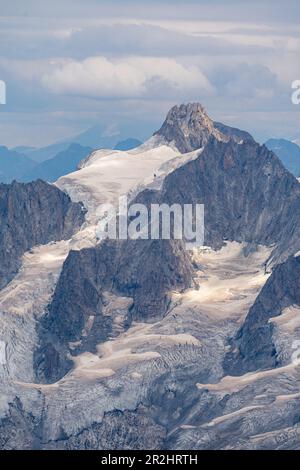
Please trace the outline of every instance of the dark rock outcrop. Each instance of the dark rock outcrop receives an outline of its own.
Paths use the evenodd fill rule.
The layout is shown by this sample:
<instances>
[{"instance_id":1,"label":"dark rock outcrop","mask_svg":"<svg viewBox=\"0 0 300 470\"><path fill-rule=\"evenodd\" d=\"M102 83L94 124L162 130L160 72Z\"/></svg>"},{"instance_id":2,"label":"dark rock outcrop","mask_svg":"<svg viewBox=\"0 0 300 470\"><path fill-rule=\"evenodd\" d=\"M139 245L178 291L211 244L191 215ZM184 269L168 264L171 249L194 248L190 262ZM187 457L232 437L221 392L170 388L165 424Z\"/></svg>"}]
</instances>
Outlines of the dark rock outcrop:
<instances>
[{"instance_id":1,"label":"dark rock outcrop","mask_svg":"<svg viewBox=\"0 0 300 470\"><path fill-rule=\"evenodd\" d=\"M296 178L287 171L276 156L265 147L249 140L239 144L232 140L224 142L211 138L202 153L194 160L185 164L167 176L160 192L146 190L138 195L137 201L148 205L152 202L172 204L204 204L205 216L205 244L217 249L221 247L225 240L262 244L269 246L274 245L273 258L287 258L289 254L294 253L300 248L300 185Z\"/></svg>"},{"instance_id":2,"label":"dark rock outcrop","mask_svg":"<svg viewBox=\"0 0 300 470\"><path fill-rule=\"evenodd\" d=\"M38 449L40 446L40 431L41 433L40 419L35 417L34 415L24 410L23 406L19 398L16 397L9 405L9 409L8 413L5 417L0 419L0 450L13 450L18 449L29 450Z\"/></svg>"},{"instance_id":3,"label":"dark rock outcrop","mask_svg":"<svg viewBox=\"0 0 300 470\"><path fill-rule=\"evenodd\" d=\"M105 306L105 293L109 292L115 295L134 299L124 318L124 328L130 325L132 320L151 321L161 318L167 310L170 300L169 292L173 290L184 290L192 284L192 269L190 259L181 242L164 240L130 240L121 242L110 240L102 243L96 247L77 251L71 251L65 263L48 312L43 321L40 329L41 345L36 354L36 369L39 380L53 381L63 376L71 365L67 358L69 352L69 342L80 343L71 353L75 354L87 350L93 351L96 345L106 340L112 335L113 325L113 317L102 313ZM93 323L87 335L85 328L89 319L93 317Z\"/></svg>"},{"instance_id":4,"label":"dark rock outcrop","mask_svg":"<svg viewBox=\"0 0 300 470\"><path fill-rule=\"evenodd\" d=\"M252 138L251 134L246 131L226 125L220 122L214 122L214 127L225 136L232 138L237 142L239 142L249 140L254 141L253 136Z\"/></svg>"},{"instance_id":5,"label":"dark rock outcrop","mask_svg":"<svg viewBox=\"0 0 300 470\"><path fill-rule=\"evenodd\" d=\"M227 375L239 375L259 369L275 368L278 364L276 354L276 350L273 339L274 324L269 319L280 315L284 309L292 305L300 306L300 256L296 257L291 257L285 262L276 266L268 280L256 299L236 337L231 343L232 351L226 355L224 363L224 370Z\"/></svg>"},{"instance_id":6,"label":"dark rock outcrop","mask_svg":"<svg viewBox=\"0 0 300 470\"><path fill-rule=\"evenodd\" d=\"M81 204L71 202L70 197L57 188L40 180L29 184L13 183L9 185L0 184L0 287L5 286L14 276L18 271L23 253L38 244L46 244L50 242L70 238L83 222L84 218L84 211Z\"/></svg>"},{"instance_id":7,"label":"dark rock outcrop","mask_svg":"<svg viewBox=\"0 0 300 470\"><path fill-rule=\"evenodd\" d=\"M166 433L164 428L156 423L151 417L148 409L141 405L136 411L124 411L116 410L105 415L101 424L95 423L88 429L83 430L78 436L73 436L69 439L61 442L61 448L68 450L111 450L112 446L116 449L122 450L133 449L139 450L154 449L160 449L164 447L164 442L166 438Z\"/></svg>"}]
</instances>

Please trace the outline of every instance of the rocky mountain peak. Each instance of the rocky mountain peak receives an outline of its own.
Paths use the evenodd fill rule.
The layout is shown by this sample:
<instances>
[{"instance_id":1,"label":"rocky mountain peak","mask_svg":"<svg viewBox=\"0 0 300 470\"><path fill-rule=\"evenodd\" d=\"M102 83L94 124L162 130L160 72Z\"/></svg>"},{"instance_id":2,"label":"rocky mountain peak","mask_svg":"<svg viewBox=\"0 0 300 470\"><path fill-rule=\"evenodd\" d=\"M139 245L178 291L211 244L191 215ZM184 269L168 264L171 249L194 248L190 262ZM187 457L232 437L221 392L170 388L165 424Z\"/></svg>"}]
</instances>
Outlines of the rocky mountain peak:
<instances>
[{"instance_id":1,"label":"rocky mountain peak","mask_svg":"<svg viewBox=\"0 0 300 470\"><path fill-rule=\"evenodd\" d=\"M177 121L186 122L188 125L190 122L201 121L207 125L211 124L213 128L213 123L208 116L206 111L204 107L199 103L188 103L186 104L176 105L172 107L169 111L167 115L167 120L171 120L173 119Z\"/></svg>"},{"instance_id":2,"label":"rocky mountain peak","mask_svg":"<svg viewBox=\"0 0 300 470\"><path fill-rule=\"evenodd\" d=\"M204 107L199 103L190 103L172 107L168 113L166 118L161 128L154 134L163 138L168 143L172 143L177 147L180 152L184 153L195 150L202 147L207 143L210 136L213 136L219 140L229 140L219 130L214 127L214 123L208 116Z\"/></svg>"}]
</instances>

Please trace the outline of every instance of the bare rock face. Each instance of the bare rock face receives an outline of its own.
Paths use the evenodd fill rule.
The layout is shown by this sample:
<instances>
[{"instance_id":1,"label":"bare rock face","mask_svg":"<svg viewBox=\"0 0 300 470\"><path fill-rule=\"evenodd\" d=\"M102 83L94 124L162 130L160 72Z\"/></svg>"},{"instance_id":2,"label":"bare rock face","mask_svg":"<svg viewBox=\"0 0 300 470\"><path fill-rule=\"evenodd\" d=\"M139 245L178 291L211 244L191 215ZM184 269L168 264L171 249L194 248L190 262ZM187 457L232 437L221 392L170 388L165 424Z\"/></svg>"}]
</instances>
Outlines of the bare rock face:
<instances>
[{"instance_id":1,"label":"bare rock face","mask_svg":"<svg viewBox=\"0 0 300 470\"><path fill-rule=\"evenodd\" d=\"M33 414L26 412L23 408L21 400L17 396L9 406L9 410L7 416L1 421L0 444L0 450L10 450L19 449L30 450L39 448L40 420L36 418Z\"/></svg>"},{"instance_id":2,"label":"bare rock face","mask_svg":"<svg viewBox=\"0 0 300 470\"><path fill-rule=\"evenodd\" d=\"M122 330L128 328L132 321L153 321L163 317L170 303L169 293L173 290L184 290L192 284L192 268L190 259L181 242L165 240L130 240L122 242L110 240L96 247L79 251L71 251L65 263L50 306L41 328L41 346L36 355L36 369L39 380L53 381L63 376L72 364L67 358L69 352L69 342L77 343L78 347L70 351L75 355L86 350L93 351L96 345L105 341L114 335L114 316L106 314L107 294L127 299L127 307L122 313Z\"/></svg>"},{"instance_id":3,"label":"bare rock face","mask_svg":"<svg viewBox=\"0 0 300 470\"><path fill-rule=\"evenodd\" d=\"M300 248L300 185L296 178L285 169L278 158L264 146L261 146L252 140L239 143L232 139L227 142L219 141L211 137L208 143L198 157L175 170L166 177L161 192L147 190L138 194L137 201L148 205L152 202L172 204L204 204L205 220L205 244L216 249L220 248L226 240L259 244L269 246L274 245L272 259L277 262L285 259Z\"/></svg>"},{"instance_id":4,"label":"bare rock face","mask_svg":"<svg viewBox=\"0 0 300 470\"><path fill-rule=\"evenodd\" d=\"M245 141L250 140L254 142L254 140L250 133L246 131L236 128L234 128L219 122L214 122L214 128L216 129L224 135L228 137L232 138L238 143L242 141Z\"/></svg>"},{"instance_id":5,"label":"bare rock face","mask_svg":"<svg viewBox=\"0 0 300 470\"><path fill-rule=\"evenodd\" d=\"M10 185L0 184L0 288L4 287L14 276L18 271L23 253L36 245L70 238L83 222L85 213L81 204L71 202L70 197L57 188L39 180L33 183L25 184L14 182Z\"/></svg>"},{"instance_id":6,"label":"bare rock face","mask_svg":"<svg viewBox=\"0 0 300 470\"><path fill-rule=\"evenodd\" d=\"M209 118L201 104L197 103L190 103L186 105L174 106L169 112L161 128L153 135L157 135L161 137L168 143L172 143L177 147L180 152L185 153L205 146L210 136L214 136L217 140L228 140L228 138L215 128L213 121Z\"/></svg>"},{"instance_id":7,"label":"bare rock face","mask_svg":"<svg viewBox=\"0 0 300 470\"><path fill-rule=\"evenodd\" d=\"M239 375L259 369L273 368L281 365L278 356L275 343L273 338L275 326L269 319L280 316L284 309L291 306L300 306L300 256L295 257L291 257L285 262L276 266L268 280L259 294L254 304L249 311L245 321L232 342L232 351L227 354L224 361L224 371L229 375Z\"/></svg>"},{"instance_id":8,"label":"bare rock face","mask_svg":"<svg viewBox=\"0 0 300 470\"><path fill-rule=\"evenodd\" d=\"M77 449L80 450L93 450L97 449L104 450L110 450L112 445L112 435L114 449L124 450L131 449L141 450L160 449L164 447L166 435L165 429L154 421L151 417L148 409L142 406L136 410L123 412L118 410L110 412L105 415L101 424L96 423L90 428L85 430L79 435L65 441L61 441L61 448L69 450Z\"/></svg>"}]
</instances>

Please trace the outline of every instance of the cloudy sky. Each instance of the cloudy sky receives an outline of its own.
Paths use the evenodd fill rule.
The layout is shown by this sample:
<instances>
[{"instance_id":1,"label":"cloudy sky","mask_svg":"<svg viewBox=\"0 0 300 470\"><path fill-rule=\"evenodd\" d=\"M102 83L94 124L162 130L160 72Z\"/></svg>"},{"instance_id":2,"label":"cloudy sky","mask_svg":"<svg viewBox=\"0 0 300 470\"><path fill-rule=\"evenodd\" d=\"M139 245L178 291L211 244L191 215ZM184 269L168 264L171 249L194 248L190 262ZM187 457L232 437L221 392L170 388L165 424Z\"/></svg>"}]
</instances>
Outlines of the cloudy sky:
<instances>
[{"instance_id":1,"label":"cloudy sky","mask_svg":"<svg viewBox=\"0 0 300 470\"><path fill-rule=\"evenodd\" d=\"M166 112L173 104L191 101L199 101L204 104L212 118L249 130L260 141L272 136L300 139L300 106L291 104L291 81L300 78L300 0L275 1L263 0L240 1L232 0L143 1L111 0L52 0L48 2L37 0L0 0L0 79L5 81L7 86L7 105L0 105L0 144L9 146L24 145L42 146L76 134L94 125L101 125L104 134L124 132L130 136L144 139L160 126Z\"/></svg>"}]
</instances>

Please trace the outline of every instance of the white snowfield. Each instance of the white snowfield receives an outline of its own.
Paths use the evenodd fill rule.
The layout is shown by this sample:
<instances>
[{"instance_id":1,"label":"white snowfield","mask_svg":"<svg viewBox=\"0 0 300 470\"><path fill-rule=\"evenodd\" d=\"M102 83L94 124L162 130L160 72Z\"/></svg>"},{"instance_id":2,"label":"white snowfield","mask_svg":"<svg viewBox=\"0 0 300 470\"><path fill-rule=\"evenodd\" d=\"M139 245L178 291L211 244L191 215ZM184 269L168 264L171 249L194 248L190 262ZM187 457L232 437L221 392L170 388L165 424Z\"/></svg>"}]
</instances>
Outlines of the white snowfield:
<instances>
[{"instance_id":1,"label":"white snowfield","mask_svg":"<svg viewBox=\"0 0 300 470\"><path fill-rule=\"evenodd\" d=\"M169 147L164 146L138 153L134 153L119 151L113 151L101 150L94 152L81 169L59 179L56 184L61 189L68 193L73 201L82 202L88 210L88 220L90 220L95 216L98 206L105 203L118 204L118 198L129 193L141 185L149 183L153 181L154 175L159 173L160 167L166 162L176 157L176 152Z\"/></svg>"},{"instance_id":2,"label":"white snowfield","mask_svg":"<svg viewBox=\"0 0 300 470\"><path fill-rule=\"evenodd\" d=\"M120 196L126 196L129 202L141 191L146 188L159 190L166 176L177 168L187 162L197 158L203 149L199 149L190 153L182 154L172 145L163 145L158 137L152 137L139 147L130 151L101 150L95 151L79 165L80 169L62 177L54 184L68 194L74 202L82 202L87 210L86 221L79 233L72 238L72 249L79 249L93 245L97 242L96 227L102 215L101 204L113 204L117 209Z\"/></svg>"},{"instance_id":3,"label":"white snowfield","mask_svg":"<svg viewBox=\"0 0 300 470\"><path fill-rule=\"evenodd\" d=\"M89 379L93 377L105 376L106 374L113 375L120 369L144 361L162 357L160 353L152 349L156 349L163 345L166 347L171 347L175 345L193 345L197 346L201 344L196 338L189 334L165 334L152 333L153 329L152 325L140 323L138 324L133 324L131 328L114 340L105 342L97 347L97 354L85 353L79 356L75 360L75 366L74 373L76 377L79 373L82 379ZM133 371L131 377L141 378L144 376L141 372ZM146 348L147 351L139 353L136 349L140 347Z\"/></svg>"},{"instance_id":4,"label":"white snowfield","mask_svg":"<svg viewBox=\"0 0 300 470\"><path fill-rule=\"evenodd\" d=\"M286 377L290 373L293 378L298 378L300 362L294 364L292 363L286 366L283 366L279 368L262 371L248 373L241 376L231 377L233 376L227 376L223 377L221 381L215 384L197 384L197 389L205 389L220 392L225 395L227 393L235 393L250 384L264 379L272 378L278 376Z\"/></svg>"},{"instance_id":5,"label":"white snowfield","mask_svg":"<svg viewBox=\"0 0 300 470\"><path fill-rule=\"evenodd\" d=\"M89 223L97 222L97 210L100 204L118 204L119 197L127 195L130 200L145 187L159 189L165 176L186 162L195 158L200 154L201 149L183 155L173 147L165 145L157 145L156 139L152 137L149 141L137 148L130 151L100 150L94 152L85 160L81 164L79 170L62 177L55 184L62 190L68 193L73 201L82 202L88 211L87 218Z\"/></svg>"}]
</instances>

